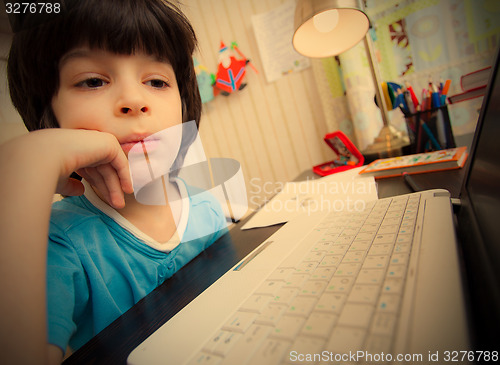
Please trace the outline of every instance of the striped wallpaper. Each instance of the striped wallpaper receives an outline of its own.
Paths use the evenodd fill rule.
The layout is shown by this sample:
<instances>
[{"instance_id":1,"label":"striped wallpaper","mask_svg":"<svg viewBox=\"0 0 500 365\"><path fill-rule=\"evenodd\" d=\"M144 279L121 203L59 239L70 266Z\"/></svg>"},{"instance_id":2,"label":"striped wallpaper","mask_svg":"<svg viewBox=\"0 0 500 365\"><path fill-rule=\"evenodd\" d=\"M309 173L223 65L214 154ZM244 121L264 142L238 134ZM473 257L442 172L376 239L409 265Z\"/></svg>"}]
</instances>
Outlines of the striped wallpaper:
<instances>
[{"instance_id":1,"label":"striped wallpaper","mask_svg":"<svg viewBox=\"0 0 500 365\"><path fill-rule=\"evenodd\" d=\"M287 75L272 83L268 83L264 74L251 22L251 15L266 12L282 4L284 0L183 0L181 7L192 23L199 41L199 50L195 56L200 64L206 67L210 73L216 73L220 41L229 46L234 40L240 49L259 71L258 75L248 66L246 76L247 87L226 97L219 94L214 100L204 104L200 128L200 134L207 156L212 157L230 157L239 161L243 168L249 199L249 206L254 209L276 192L284 182L292 180L303 171L315 165L332 159L334 155L322 140L328 131L321 103L321 97L316 84L313 69L318 66L318 61L313 61L313 66L305 70Z\"/></svg>"}]
</instances>

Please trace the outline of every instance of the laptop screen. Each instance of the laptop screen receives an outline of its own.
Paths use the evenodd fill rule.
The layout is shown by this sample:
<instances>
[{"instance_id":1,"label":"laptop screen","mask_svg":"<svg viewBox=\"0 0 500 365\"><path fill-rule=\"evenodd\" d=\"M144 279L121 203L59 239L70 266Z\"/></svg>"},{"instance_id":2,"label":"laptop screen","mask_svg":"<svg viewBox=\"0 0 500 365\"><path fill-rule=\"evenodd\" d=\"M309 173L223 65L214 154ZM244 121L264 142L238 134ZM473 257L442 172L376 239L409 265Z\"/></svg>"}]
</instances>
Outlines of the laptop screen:
<instances>
[{"instance_id":1,"label":"laptop screen","mask_svg":"<svg viewBox=\"0 0 500 365\"><path fill-rule=\"evenodd\" d=\"M466 271L466 279L469 284L469 295L476 335L477 346L484 346L485 343L496 344L500 343L498 332L500 324L500 88L499 55L497 55L493 65L488 86L488 90L484 98L469 159L469 166L462 190L461 196L462 204L458 217L458 228Z\"/></svg>"}]
</instances>

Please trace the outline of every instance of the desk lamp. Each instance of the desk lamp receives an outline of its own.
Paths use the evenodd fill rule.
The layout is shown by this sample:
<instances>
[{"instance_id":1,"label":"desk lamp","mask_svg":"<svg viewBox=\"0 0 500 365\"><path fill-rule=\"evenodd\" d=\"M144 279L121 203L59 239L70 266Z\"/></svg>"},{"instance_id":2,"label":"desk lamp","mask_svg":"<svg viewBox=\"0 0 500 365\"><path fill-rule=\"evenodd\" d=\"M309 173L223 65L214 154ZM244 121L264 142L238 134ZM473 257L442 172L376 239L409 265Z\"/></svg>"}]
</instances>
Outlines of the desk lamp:
<instances>
[{"instance_id":1,"label":"desk lamp","mask_svg":"<svg viewBox=\"0 0 500 365\"><path fill-rule=\"evenodd\" d=\"M403 138L399 132L389 125L388 110L382 93L379 73L373 55L373 45L368 32L370 21L364 10L363 4L358 0L298 0L295 13L293 43L295 50L305 56L315 58L328 57L338 55L354 46L363 39L372 76L375 85L376 99L383 119L383 127L373 143L363 152L367 155L377 154L381 157L390 156L401 154L401 148L409 143L407 138Z\"/></svg>"}]
</instances>

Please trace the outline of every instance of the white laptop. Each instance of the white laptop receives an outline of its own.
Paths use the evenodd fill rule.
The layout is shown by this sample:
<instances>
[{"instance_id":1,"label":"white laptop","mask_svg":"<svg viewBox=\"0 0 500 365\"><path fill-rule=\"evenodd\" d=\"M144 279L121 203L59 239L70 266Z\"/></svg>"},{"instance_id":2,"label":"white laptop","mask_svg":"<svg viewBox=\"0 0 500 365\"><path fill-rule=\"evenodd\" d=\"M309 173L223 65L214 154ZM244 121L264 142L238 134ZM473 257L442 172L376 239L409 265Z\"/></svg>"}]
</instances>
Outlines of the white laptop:
<instances>
[{"instance_id":1,"label":"white laptop","mask_svg":"<svg viewBox=\"0 0 500 365\"><path fill-rule=\"evenodd\" d=\"M499 217L500 209L500 155L495 141L500 135L500 84L497 59L493 70L488 93L485 98L467 167L468 171L461 195L462 205L458 216L459 240L457 236L449 194L443 190L434 190L378 200L361 212L322 212L301 216L289 222L143 342L129 355L128 364L290 364L385 363L441 363L455 359L461 363L486 360L485 352L492 359L499 343L500 274Z\"/></svg>"}]
</instances>

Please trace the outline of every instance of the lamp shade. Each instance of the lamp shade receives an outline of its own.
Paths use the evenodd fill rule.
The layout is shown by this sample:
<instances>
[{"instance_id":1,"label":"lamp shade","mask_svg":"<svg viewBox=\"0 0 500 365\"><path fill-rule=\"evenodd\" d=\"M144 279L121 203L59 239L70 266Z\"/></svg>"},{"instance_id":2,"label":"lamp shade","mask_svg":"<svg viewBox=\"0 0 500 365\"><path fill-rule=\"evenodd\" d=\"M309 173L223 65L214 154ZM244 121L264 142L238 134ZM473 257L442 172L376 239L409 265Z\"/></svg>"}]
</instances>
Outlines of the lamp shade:
<instances>
[{"instance_id":1,"label":"lamp shade","mask_svg":"<svg viewBox=\"0 0 500 365\"><path fill-rule=\"evenodd\" d=\"M366 14L362 10L361 4L356 0L299 0L296 7L294 25L293 45L296 51L305 56L316 58L332 56L337 55L351 48L359 42L366 34L369 28L369 20Z\"/></svg>"}]
</instances>

